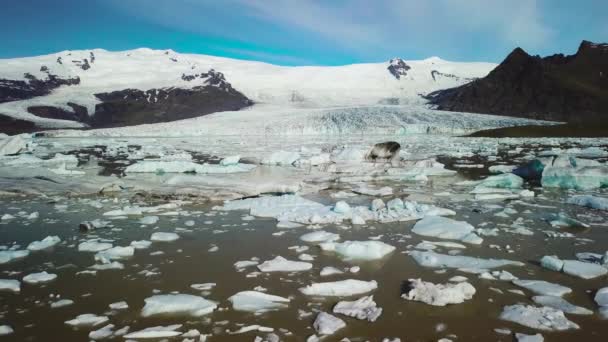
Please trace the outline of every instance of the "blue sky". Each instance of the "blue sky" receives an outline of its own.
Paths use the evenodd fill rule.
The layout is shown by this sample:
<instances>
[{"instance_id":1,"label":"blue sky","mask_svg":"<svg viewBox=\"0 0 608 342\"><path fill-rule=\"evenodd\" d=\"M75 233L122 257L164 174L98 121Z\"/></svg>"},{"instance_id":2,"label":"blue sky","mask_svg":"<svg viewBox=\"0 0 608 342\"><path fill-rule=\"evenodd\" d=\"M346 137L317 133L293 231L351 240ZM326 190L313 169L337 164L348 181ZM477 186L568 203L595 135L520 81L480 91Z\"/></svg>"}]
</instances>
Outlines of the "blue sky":
<instances>
[{"instance_id":1,"label":"blue sky","mask_svg":"<svg viewBox=\"0 0 608 342\"><path fill-rule=\"evenodd\" d=\"M4 0L0 15L0 58L28 56L67 50L98 48L121 50L145 47L257 60L284 65L336 65L363 62L378 62L394 57L416 60L436 55L449 60L499 62L515 47L520 46L532 54L574 53L582 39L608 43L608 0L313 0L27 0Z\"/></svg>"}]
</instances>

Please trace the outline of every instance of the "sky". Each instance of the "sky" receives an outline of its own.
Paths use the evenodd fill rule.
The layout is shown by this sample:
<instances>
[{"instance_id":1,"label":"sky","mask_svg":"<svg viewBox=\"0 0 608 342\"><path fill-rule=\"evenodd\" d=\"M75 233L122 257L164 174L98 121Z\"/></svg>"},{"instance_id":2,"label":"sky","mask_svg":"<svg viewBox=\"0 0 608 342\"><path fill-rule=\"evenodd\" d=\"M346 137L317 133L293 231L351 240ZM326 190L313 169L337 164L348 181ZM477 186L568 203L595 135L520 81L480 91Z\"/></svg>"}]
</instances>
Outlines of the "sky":
<instances>
[{"instance_id":1,"label":"sky","mask_svg":"<svg viewBox=\"0 0 608 342\"><path fill-rule=\"evenodd\" d=\"M517 46L532 54L549 55L556 53L574 54L582 39L608 43L608 0L323 0L25 0L3 0L0 12L0 58L24 57L68 50L100 48L114 51L146 47L261 61L283 65L335 65L384 61L396 57L413 60L436 56L447 60L499 62Z\"/></svg>"}]
</instances>

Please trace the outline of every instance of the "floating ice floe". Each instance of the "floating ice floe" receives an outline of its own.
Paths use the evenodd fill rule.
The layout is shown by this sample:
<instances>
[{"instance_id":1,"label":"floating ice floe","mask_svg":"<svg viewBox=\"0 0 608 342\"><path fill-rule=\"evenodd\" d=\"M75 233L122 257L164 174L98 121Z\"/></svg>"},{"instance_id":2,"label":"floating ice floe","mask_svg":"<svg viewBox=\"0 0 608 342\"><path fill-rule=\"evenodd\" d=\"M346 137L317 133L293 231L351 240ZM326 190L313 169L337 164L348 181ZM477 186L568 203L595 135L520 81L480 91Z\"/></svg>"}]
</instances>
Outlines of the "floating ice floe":
<instances>
[{"instance_id":1,"label":"floating ice floe","mask_svg":"<svg viewBox=\"0 0 608 342\"><path fill-rule=\"evenodd\" d=\"M92 327L100 325L105 323L109 321L109 318L106 316L100 316L93 314L82 314L71 320L66 321L65 324L76 327Z\"/></svg>"},{"instance_id":2,"label":"floating ice floe","mask_svg":"<svg viewBox=\"0 0 608 342\"><path fill-rule=\"evenodd\" d=\"M544 256L541 260L541 266L555 271L562 272L566 274L584 279L592 279L608 274L608 269L604 266L593 263L576 260L561 260L555 256Z\"/></svg>"},{"instance_id":3,"label":"floating ice floe","mask_svg":"<svg viewBox=\"0 0 608 342\"><path fill-rule=\"evenodd\" d=\"M564 213L558 213L560 214L555 214L547 216L547 220L551 226L558 228L567 227L578 227L589 228L590 225L575 219L568 216Z\"/></svg>"},{"instance_id":4,"label":"floating ice floe","mask_svg":"<svg viewBox=\"0 0 608 342\"><path fill-rule=\"evenodd\" d=\"M316 330L318 334L323 335L331 335L343 328L346 327L346 323L343 320L325 312L319 312L313 324L314 329Z\"/></svg>"},{"instance_id":5,"label":"floating ice floe","mask_svg":"<svg viewBox=\"0 0 608 342\"><path fill-rule=\"evenodd\" d=\"M111 262L99 264L96 264L89 267L92 270L98 271L107 270L120 270L124 269L124 264L121 263L116 261Z\"/></svg>"},{"instance_id":6,"label":"floating ice floe","mask_svg":"<svg viewBox=\"0 0 608 342\"><path fill-rule=\"evenodd\" d=\"M127 167L124 173L186 173L209 174L218 174L239 173L248 172L257 167L251 164L217 165L207 164L199 164L187 161L141 161Z\"/></svg>"},{"instance_id":7,"label":"floating ice floe","mask_svg":"<svg viewBox=\"0 0 608 342\"><path fill-rule=\"evenodd\" d=\"M360 186L352 190L355 193L362 195L375 196L379 196L383 197L385 196L389 196L393 194L393 189L390 187L386 186L378 189L374 189L369 187L366 185L360 185Z\"/></svg>"},{"instance_id":8,"label":"floating ice floe","mask_svg":"<svg viewBox=\"0 0 608 342\"><path fill-rule=\"evenodd\" d=\"M584 190L588 190L600 188L608 185L608 167L594 160L580 159L569 156L557 156L550 165L545 165L542 175L541 183L543 187Z\"/></svg>"},{"instance_id":9,"label":"floating ice floe","mask_svg":"<svg viewBox=\"0 0 608 342\"><path fill-rule=\"evenodd\" d=\"M69 306L75 303L73 302L75 301L68 299L60 299L60 300L50 303L50 307L53 309Z\"/></svg>"},{"instance_id":10,"label":"floating ice floe","mask_svg":"<svg viewBox=\"0 0 608 342\"><path fill-rule=\"evenodd\" d=\"M459 240L463 242L474 244L482 244L483 239L474 233L475 228L467 222L461 221L457 221L452 219L439 216L427 216L415 224L412 230L416 234L424 236L435 237L444 239Z\"/></svg>"},{"instance_id":11,"label":"floating ice floe","mask_svg":"<svg viewBox=\"0 0 608 342\"><path fill-rule=\"evenodd\" d=\"M261 160L261 164L268 165L290 166L294 164L301 157L299 153L295 152L277 151L266 157Z\"/></svg>"},{"instance_id":12,"label":"floating ice floe","mask_svg":"<svg viewBox=\"0 0 608 342\"><path fill-rule=\"evenodd\" d=\"M332 311L335 313L341 314L361 320L366 320L370 322L375 322L379 318L382 313L382 308L378 307L372 296L366 296L354 301L340 301L334 306Z\"/></svg>"},{"instance_id":13,"label":"floating ice floe","mask_svg":"<svg viewBox=\"0 0 608 342\"><path fill-rule=\"evenodd\" d=\"M560 331L574 329L579 329L579 326L575 323L567 319L562 311L548 307L538 307L521 304L516 304L504 307L502 312L499 317L500 319L516 323L535 329L549 331Z\"/></svg>"},{"instance_id":14,"label":"floating ice floe","mask_svg":"<svg viewBox=\"0 0 608 342\"><path fill-rule=\"evenodd\" d=\"M433 250L439 247L440 248L464 249L466 249L465 245L459 243L442 241L438 242L427 241L423 241L421 242L415 246L416 249L425 250Z\"/></svg>"},{"instance_id":15,"label":"floating ice floe","mask_svg":"<svg viewBox=\"0 0 608 342\"><path fill-rule=\"evenodd\" d=\"M20 291L20 283L18 280L8 279L0 279L0 291L7 291L17 293L21 292Z\"/></svg>"},{"instance_id":16,"label":"floating ice floe","mask_svg":"<svg viewBox=\"0 0 608 342\"><path fill-rule=\"evenodd\" d=\"M140 240L136 241L132 241L129 245L135 249L146 249L150 247L152 243L151 241L145 240Z\"/></svg>"},{"instance_id":17,"label":"floating ice floe","mask_svg":"<svg viewBox=\"0 0 608 342\"><path fill-rule=\"evenodd\" d=\"M566 203L571 204L587 207L594 209L603 210L608 210L608 198L600 197L589 195L577 195L568 199Z\"/></svg>"},{"instance_id":18,"label":"floating ice floe","mask_svg":"<svg viewBox=\"0 0 608 342\"><path fill-rule=\"evenodd\" d=\"M517 342L544 342L544 338L541 334L529 335L520 333L516 333L515 336L517 340Z\"/></svg>"},{"instance_id":19,"label":"floating ice floe","mask_svg":"<svg viewBox=\"0 0 608 342\"><path fill-rule=\"evenodd\" d=\"M472 270L479 270L481 274L483 270L484 270L506 266L523 266L525 263L504 259L486 259L464 256L456 256L441 254L430 251L411 251L410 254L419 265L432 268L452 268Z\"/></svg>"},{"instance_id":20,"label":"floating ice floe","mask_svg":"<svg viewBox=\"0 0 608 342\"><path fill-rule=\"evenodd\" d=\"M94 240L90 240L82 242L78 245L78 251L83 252L95 252L95 253L107 250L113 247L112 243L104 242L99 242L99 240L95 239Z\"/></svg>"},{"instance_id":21,"label":"floating ice floe","mask_svg":"<svg viewBox=\"0 0 608 342\"><path fill-rule=\"evenodd\" d=\"M119 337L125 335L129 331L130 327L126 326L120 329L114 330L115 325L109 324L99 329L89 332L89 338L92 340L99 340L108 339L114 337Z\"/></svg>"},{"instance_id":22,"label":"floating ice floe","mask_svg":"<svg viewBox=\"0 0 608 342\"><path fill-rule=\"evenodd\" d=\"M518 166L512 165L493 165L488 168L489 172L496 174L510 173Z\"/></svg>"},{"instance_id":23,"label":"floating ice floe","mask_svg":"<svg viewBox=\"0 0 608 342\"><path fill-rule=\"evenodd\" d=\"M265 272L297 272L306 271L312 269L312 264L307 262L297 261L291 261L284 258L280 256L278 256L273 259L265 261L257 266L260 271Z\"/></svg>"},{"instance_id":24,"label":"floating ice floe","mask_svg":"<svg viewBox=\"0 0 608 342\"><path fill-rule=\"evenodd\" d=\"M182 335L182 332L176 331L183 326L180 324L175 324L175 325L151 327L147 328L127 334L123 336L126 339L155 339L168 338Z\"/></svg>"},{"instance_id":25,"label":"floating ice floe","mask_svg":"<svg viewBox=\"0 0 608 342\"><path fill-rule=\"evenodd\" d=\"M234 310L241 311L260 313L276 310L287 308L290 301L290 299L278 296L268 294L256 291L242 291L228 298L228 299L232 304Z\"/></svg>"},{"instance_id":26,"label":"floating ice floe","mask_svg":"<svg viewBox=\"0 0 608 342\"><path fill-rule=\"evenodd\" d=\"M132 257L134 254L135 249L131 246L116 246L109 249L98 252L94 257L95 261L105 264L109 263L113 260L117 260L126 259Z\"/></svg>"},{"instance_id":27,"label":"floating ice floe","mask_svg":"<svg viewBox=\"0 0 608 342\"><path fill-rule=\"evenodd\" d=\"M307 242L313 243L326 242L332 242L340 239L340 235L338 234L327 232L322 230L318 230L310 233L305 234L300 237L300 240Z\"/></svg>"},{"instance_id":28,"label":"floating ice floe","mask_svg":"<svg viewBox=\"0 0 608 342\"><path fill-rule=\"evenodd\" d=\"M24 282L30 284L38 284L50 282L56 279L58 275L54 274L48 273L45 271L37 273L32 273L25 276L22 280Z\"/></svg>"},{"instance_id":29,"label":"floating ice floe","mask_svg":"<svg viewBox=\"0 0 608 342\"><path fill-rule=\"evenodd\" d=\"M9 335L14 333L14 331L12 327L7 325L0 325L0 336L4 336Z\"/></svg>"},{"instance_id":30,"label":"floating ice floe","mask_svg":"<svg viewBox=\"0 0 608 342\"><path fill-rule=\"evenodd\" d=\"M540 296L534 296L532 299L535 303L544 306L551 307L558 310L562 311L567 314L586 315L592 315L594 312L583 307L577 306L570 303L563 298L551 295L542 295Z\"/></svg>"},{"instance_id":31,"label":"floating ice floe","mask_svg":"<svg viewBox=\"0 0 608 342\"><path fill-rule=\"evenodd\" d=\"M451 210L409 201L403 202L403 206L386 207L379 198L374 201L371 207L363 206L351 207L350 213L341 213L334 211L334 206L325 206L319 203L305 199L297 195L284 195L282 196L270 196L232 201L225 203L221 210L249 210L251 215L261 217L273 217L280 221L285 221L306 224L321 224L340 223L346 220L356 219L357 222L375 221L384 223L391 222L416 220L426 216L432 216L436 215L447 216L456 214Z\"/></svg>"},{"instance_id":32,"label":"floating ice floe","mask_svg":"<svg viewBox=\"0 0 608 342\"><path fill-rule=\"evenodd\" d=\"M608 319L608 287L605 287L600 289L595 293L594 300L599 307L599 312L603 319Z\"/></svg>"},{"instance_id":33,"label":"floating ice floe","mask_svg":"<svg viewBox=\"0 0 608 342\"><path fill-rule=\"evenodd\" d=\"M141 312L142 317L147 317L159 315L186 315L195 317L199 317L213 312L217 307L217 303L206 299L202 297L186 294L168 294L164 295L155 295L145 299L145 305Z\"/></svg>"},{"instance_id":34,"label":"floating ice floe","mask_svg":"<svg viewBox=\"0 0 608 342\"><path fill-rule=\"evenodd\" d=\"M345 273L341 270L334 267L328 266L321 269L320 274L320 276L329 276L338 274L342 274Z\"/></svg>"},{"instance_id":35,"label":"floating ice floe","mask_svg":"<svg viewBox=\"0 0 608 342\"><path fill-rule=\"evenodd\" d=\"M129 308L128 303L125 301L119 301L121 302L117 302L109 304L108 307L113 310L125 310Z\"/></svg>"},{"instance_id":36,"label":"floating ice floe","mask_svg":"<svg viewBox=\"0 0 608 342\"><path fill-rule=\"evenodd\" d=\"M50 248L61 242L61 239L57 236L47 236L47 237L40 241L34 241L30 243L27 247L28 250L33 251L39 251Z\"/></svg>"},{"instance_id":37,"label":"floating ice floe","mask_svg":"<svg viewBox=\"0 0 608 342\"><path fill-rule=\"evenodd\" d=\"M471 299L476 292L475 288L469 282L462 282L454 284L450 283L446 284L434 284L429 282L425 282L420 279L410 279L408 286L409 288L401 297L409 300L418 301L435 306L444 306L450 304L458 304L470 299Z\"/></svg>"},{"instance_id":38,"label":"floating ice floe","mask_svg":"<svg viewBox=\"0 0 608 342\"><path fill-rule=\"evenodd\" d=\"M527 280L519 279L517 280L513 280L512 283L517 286L522 287L531 291L537 294L545 296L555 296L560 297L573 291L569 288L561 285L548 282L540 280Z\"/></svg>"},{"instance_id":39,"label":"floating ice floe","mask_svg":"<svg viewBox=\"0 0 608 342\"><path fill-rule=\"evenodd\" d=\"M179 239L179 235L175 233L169 232L156 232L151 235L150 240L154 242L170 242L175 241Z\"/></svg>"},{"instance_id":40,"label":"floating ice floe","mask_svg":"<svg viewBox=\"0 0 608 342\"><path fill-rule=\"evenodd\" d=\"M4 264L9 262L27 257L30 253L29 250L11 250L7 251L0 251L0 264Z\"/></svg>"},{"instance_id":41,"label":"floating ice floe","mask_svg":"<svg viewBox=\"0 0 608 342\"><path fill-rule=\"evenodd\" d=\"M324 251L334 252L347 260L375 260L380 259L391 253L395 250L395 247L380 241L371 241L346 241L341 243L337 242L326 242L319 244L320 248Z\"/></svg>"},{"instance_id":42,"label":"floating ice floe","mask_svg":"<svg viewBox=\"0 0 608 342\"><path fill-rule=\"evenodd\" d=\"M139 220L139 224L140 223L144 225L151 225L155 224L159 221L159 217L157 216L145 216Z\"/></svg>"},{"instance_id":43,"label":"floating ice floe","mask_svg":"<svg viewBox=\"0 0 608 342\"><path fill-rule=\"evenodd\" d=\"M350 279L332 282L315 283L299 289L303 294L310 296L325 296L329 297L350 296L367 293L377 289L378 285L376 281L366 281Z\"/></svg>"}]
</instances>

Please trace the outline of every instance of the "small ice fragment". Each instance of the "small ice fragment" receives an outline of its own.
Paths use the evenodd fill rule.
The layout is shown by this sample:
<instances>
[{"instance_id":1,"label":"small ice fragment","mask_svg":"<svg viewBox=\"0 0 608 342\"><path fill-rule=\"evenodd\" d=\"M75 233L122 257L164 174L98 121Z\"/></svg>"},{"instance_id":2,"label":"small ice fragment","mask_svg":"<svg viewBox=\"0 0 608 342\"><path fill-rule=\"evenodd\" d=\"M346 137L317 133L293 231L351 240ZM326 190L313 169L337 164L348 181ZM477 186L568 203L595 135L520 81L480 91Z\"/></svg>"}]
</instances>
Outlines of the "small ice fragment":
<instances>
[{"instance_id":1,"label":"small ice fragment","mask_svg":"<svg viewBox=\"0 0 608 342\"><path fill-rule=\"evenodd\" d=\"M391 253L395 250L395 247L379 241L368 240L370 241L346 241L341 243L335 242L326 242L319 245L322 250L336 253L347 260L375 260L380 259Z\"/></svg>"},{"instance_id":2,"label":"small ice fragment","mask_svg":"<svg viewBox=\"0 0 608 342\"><path fill-rule=\"evenodd\" d=\"M513 280L512 283L517 286L525 288L537 294L547 296L555 296L560 297L573 291L570 288L560 285L540 280L526 280L520 279L518 280Z\"/></svg>"},{"instance_id":3,"label":"small ice fragment","mask_svg":"<svg viewBox=\"0 0 608 342\"><path fill-rule=\"evenodd\" d=\"M382 308L377 307L377 303L373 300L373 296L366 296L354 301L341 301L336 304L333 309L333 312L356 318L362 320L367 320L370 322L375 322L382 312Z\"/></svg>"},{"instance_id":4,"label":"small ice fragment","mask_svg":"<svg viewBox=\"0 0 608 342\"><path fill-rule=\"evenodd\" d=\"M33 284L46 283L55 280L57 277L57 275L48 273L45 271L42 272L29 274L22 279L24 283Z\"/></svg>"},{"instance_id":5,"label":"small ice fragment","mask_svg":"<svg viewBox=\"0 0 608 342\"><path fill-rule=\"evenodd\" d=\"M109 321L108 316L98 316L94 314L82 314L71 320L66 321L65 324L76 327L91 327L100 325Z\"/></svg>"},{"instance_id":6,"label":"small ice fragment","mask_svg":"<svg viewBox=\"0 0 608 342\"><path fill-rule=\"evenodd\" d=\"M410 300L418 301L435 306L444 306L450 304L458 304L470 299L471 299L476 292L475 288L469 282L462 282L455 284L450 283L446 284L434 284L429 282L425 282L420 279L409 279L409 290L402 294L402 298Z\"/></svg>"},{"instance_id":7,"label":"small ice fragment","mask_svg":"<svg viewBox=\"0 0 608 342\"><path fill-rule=\"evenodd\" d=\"M241 311L260 313L281 309L287 308L290 299L255 291L242 291L228 298L228 299L232 304L234 310Z\"/></svg>"},{"instance_id":8,"label":"small ice fragment","mask_svg":"<svg viewBox=\"0 0 608 342\"><path fill-rule=\"evenodd\" d=\"M341 237L337 234L327 232L322 230L318 230L310 233L305 234L300 237L300 240L307 242L313 243L326 242L332 242L337 240Z\"/></svg>"},{"instance_id":9,"label":"small ice fragment","mask_svg":"<svg viewBox=\"0 0 608 342\"><path fill-rule=\"evenodd\" d=\"M284 258L280 256L278 256L271 260L268 260L257 266L260 271L265 272L297 272L306 271L311 269L313 265L311 263L298 261L291 261Z\"/></svg>"},{"instance_id":10,"label":"small ice fragment","mask_svg":"<svg viewBox=\"0 0 608 342\"><path fill-rule=\"evenodd\" d=\"M156 232L151 235L150 240L156 242L170 242L175 241L179 239L179 235L175 233L167 232Z\"/></svg>"},{"instance_id":11,"label":"small ice fragment","mask_svg":"<svg viewBox=\"0 0 608 342\"><path fill-rule=\"evenodd\" d=\"M182 327L181 324L177 324L173 325L165 326L160 326L152 327L130 333L124 336L125 339L156 339L173 337L181 335L183 333L176 331Z\"/></svg>"},{"instance_id":12,"label":"small ice fragment","mask_svg":"<svg viewBox=\"0 0 608 342\"><path fill-rule=\"evenodd\" d=\"M350 279L332 282L315 283L299 289L303 294L310 296L349 296L367 293L377 289L378 285L376 281L366 281Z\"/></svg>"},{"instance_id":13,"label":"small ice fragment","mask_svg":"<svg viewBox=\"0 0 608 342\"><path fill-rule=\"evenodd\" d=\"M57 236L47 236L47 237L40 241L34 241L30 243L27 247L28 250L33 251L39 251L51 248L52 247L61 242L61 239Z\"/></svg>"},{"instance_id":14,"label":"small ice fragment","mask_svg":"<svg viewBox=\"0 0 608 342\"><path fill-rule=\"evenodd\" d=\"M187 315L197 317L205 315L210 313L217 308L217 303L208 300L202 297L186 294L168 294L164 295L155 295L145 299L145 305L142 310L141 313L143 317L147 317L159 315Z\"/></svg>"}]
</instances>

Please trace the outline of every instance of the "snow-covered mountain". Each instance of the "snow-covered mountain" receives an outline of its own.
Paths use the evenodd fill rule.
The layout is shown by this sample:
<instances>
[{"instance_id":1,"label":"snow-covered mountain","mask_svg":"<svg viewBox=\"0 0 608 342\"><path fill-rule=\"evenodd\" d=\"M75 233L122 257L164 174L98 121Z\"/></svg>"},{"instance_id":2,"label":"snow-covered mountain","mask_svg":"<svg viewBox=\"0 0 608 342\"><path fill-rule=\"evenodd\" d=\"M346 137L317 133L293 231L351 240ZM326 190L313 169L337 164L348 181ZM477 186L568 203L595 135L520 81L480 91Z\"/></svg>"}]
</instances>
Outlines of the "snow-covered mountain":
<instances>
[{"instance_id":1,"label":"snow-covered mountain","mask_svg":"<svg viewBox=\"0 0 608 342\"><path fill-rule=\"evenodd\" d=\"M283 67L264 63L192 54L182 54L169 50L151 50L146 48L127 51L112 52L99 49L62 52L43 56L0 60L0 127L18 126L40 128L116 127L145 123L156 123L196 117L214 112L239 110L254 103L284 107L319 108L342 106L388 104L421 104L425 101L420 95L441 89L455 87L488 74L496 65L491 63L470 63L450 62L434 57L418 61L407 61L397 58L384 63L357 64L333 67Z\"/></svg>"}]
</instances>

